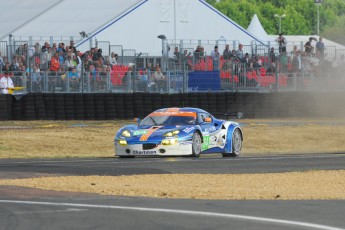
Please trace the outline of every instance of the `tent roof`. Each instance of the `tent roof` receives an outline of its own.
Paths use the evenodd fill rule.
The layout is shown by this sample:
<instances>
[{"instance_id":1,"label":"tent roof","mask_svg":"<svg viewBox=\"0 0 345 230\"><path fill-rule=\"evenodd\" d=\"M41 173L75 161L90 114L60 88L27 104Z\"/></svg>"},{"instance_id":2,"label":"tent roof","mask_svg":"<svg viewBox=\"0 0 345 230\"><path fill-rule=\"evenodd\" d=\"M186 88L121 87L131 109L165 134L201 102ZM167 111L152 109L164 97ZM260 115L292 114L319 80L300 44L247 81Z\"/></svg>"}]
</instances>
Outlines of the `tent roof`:
<instances>
[{"instance_id":1,"label":"tent roof","mask_svg":"<svg viewBox=\"0 0 345 230\"><path fill-rule=\"evenodd\" d=\"M114 1L104 0L97 0L97 4L93 1L75 0L13 0L11 1L2 1L2 9L7 9L4 14L0 14L0 20L9 23L4 23L5 29L2 28L0 35L0 41L11 33L15 36L79 36L79 32L84 31L87 33L91 33L106 24L123 13L127 10L143 0L118 0ZM10 18L16 21L8 20ZM14 14L15 12L15 16L10 16Z\"/></svg>"},{"instance_id":2,"label":"tent roof","mask_svg":"<svg viewBox=\"0 0 345 230\"><path fill-rule=\"evenodd\" d=\"M255 13L247 29L247 31L251 33L256 35L259 39L263 41L267 41L268 39L267 34L262 25L259 19Z\"/></svg>"},{"instance_id":3,"label":"tent roof","mask_svg":"<svg viewBox=\"0 0 345 230\"><path fill-rule=\"evenodd\" d=\"M88 45L87 41L90 37L95 38L99 41L108 41L113 45L122 45L128 49L135 49L147 53L151 52L160 53L161 47L160 41L156 36L163 33L167 38L176 40L185 39L216 40L222 37L229 41L236 41L247 44L254 40L263 44L262 40L256 35L243 28L213 7L204 0L118 0L114 1L100 0L96 2L81 0L14 0L2 2L2 9L6 9L4 14L0 14L0 20L7 23L5 28L0 31L0 40L7 40L11 33L16 40L28 41L28 36L41 37L40 41L46 41L48 36L59 37L65 36L64 41L74 38L78 45L85 42L80 48L81 50ZM81 41L80 32L84 32L90 36ZM8 18L16 18L13 22ZM59 40L54 38L54 42Z\"/></svg>"}]
</instances>

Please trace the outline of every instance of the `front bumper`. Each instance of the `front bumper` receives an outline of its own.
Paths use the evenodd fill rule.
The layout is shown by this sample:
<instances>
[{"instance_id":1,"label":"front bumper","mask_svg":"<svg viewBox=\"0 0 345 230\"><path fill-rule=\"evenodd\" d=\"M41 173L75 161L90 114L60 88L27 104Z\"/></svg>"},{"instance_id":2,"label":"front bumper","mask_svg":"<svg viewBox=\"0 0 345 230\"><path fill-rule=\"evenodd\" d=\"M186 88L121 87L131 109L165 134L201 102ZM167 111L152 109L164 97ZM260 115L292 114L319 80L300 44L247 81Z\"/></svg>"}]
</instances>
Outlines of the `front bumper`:
<instances>
[{"instance_id":1,"label":"front bumper","mask_svg":"<svg viewBox=\"0 0 345 230\"><path fill-rule=\"evenodd\" d=\"M119 143L115 142L115 156L170 156L187 155L191 155L192 153L192 142L190 141L185 141L183 142L179 142L175 144L171 145L153 144L148 143L138 144L129 144L125 146L119 144Z\"/></svg>"}]
</instances>

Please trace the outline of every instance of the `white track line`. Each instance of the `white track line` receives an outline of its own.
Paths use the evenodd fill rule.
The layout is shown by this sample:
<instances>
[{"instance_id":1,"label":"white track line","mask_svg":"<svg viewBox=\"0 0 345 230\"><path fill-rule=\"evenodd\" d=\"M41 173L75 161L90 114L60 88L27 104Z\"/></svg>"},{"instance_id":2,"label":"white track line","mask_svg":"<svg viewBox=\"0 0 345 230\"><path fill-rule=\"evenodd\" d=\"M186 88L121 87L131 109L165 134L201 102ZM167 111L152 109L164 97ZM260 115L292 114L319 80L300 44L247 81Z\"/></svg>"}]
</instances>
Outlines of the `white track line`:
<instances>
[{"instance_id":1,"label":"white track line","mask_svg":"<svg viewBox=\"0 0 345 230\"><path fill-rule=\"evenodd\" d=\"M135 207L122 206L102 205L83 204L71 203L65 203L43 202L28 201L10 200L0 200L0 203L12 203L19 204L36 205L59 206L71 207L84 208L95 208L108 209L129 210L134 211L155 212L164 213L179 214L199 216L217 217L222 218L227 218L245 220L270 223L282 225L287 225L291 226L304 227L315 229L332 230L345 230L345 229L329 226L310 223L304 222L294 221L279 219L267 218L252 216L241 215L221 213L212 212L194 211L188 210L166 209L153 208Z\"/></svg>"}]
</instances>

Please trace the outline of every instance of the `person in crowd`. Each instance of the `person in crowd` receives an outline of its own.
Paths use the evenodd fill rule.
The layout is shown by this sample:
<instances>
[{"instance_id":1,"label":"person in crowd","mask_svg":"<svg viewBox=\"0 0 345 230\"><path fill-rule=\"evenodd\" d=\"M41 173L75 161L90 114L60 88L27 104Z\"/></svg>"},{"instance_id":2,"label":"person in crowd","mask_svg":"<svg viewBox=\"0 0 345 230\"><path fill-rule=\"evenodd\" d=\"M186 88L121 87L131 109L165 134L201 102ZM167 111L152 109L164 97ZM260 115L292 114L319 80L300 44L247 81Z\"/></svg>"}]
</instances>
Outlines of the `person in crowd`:
<instances>
[{"instance_id":1,"label":"person in crowd","mask_svg":"<svg viewBox=\"0 0 345 230\"><path fill-rule=\"evenodd\" d=\"M277 58L276 56L274 47L271 47L269 54L270 60L270 62L276 62Z\"/></svg>"},{"instance_id":2,"label":"person in crowd","mask_svg":"<svg viewBox=\"0 0 345 230\"><path fill-rule=\"evenodd\" d=\"M148 68L147 67L138 72L138 75L136 79L136 85L137 85L136 89L140 91L147 91L147 89L149 85L149 78L150 72Z\"/></svg>"},{"instance_id":3,"label":"person in crowd","mask_svg":"<svg viewBox=\"0 0 345 230\"><path fill-rule=\"evenodd\" d=\"M271 75L275 75L277 70L277 67L275 62L272 62L266 72L266 73Z\"/></svg>"},{"instance_id":4,"label":"person in crowd","mask_svg":"<svg viewBox=\"0 0 345 230\"><path fill-rule=\"evenodd\" d=\"M156 90L160 92L165 91L167 91L167 78L162 72L160 67L158 66L157 66L155 71L153 75L154 81L156 86Z\"/></svg>"},{"instance_id":5,"label":"person in crowd","mask_svg":"<svg viewBox=\"0 0 345 230\"><path fill-rule=\"evenodd\" d=\"M76 49L77 50L75 46L74 45L74 41L72 40L71 39L70 44L68 48L70 50L74 53L76 53Z\"/></svg>"},{"instance_id":6,"label":"person in crowd","mask_svg":"<svg viewBox=\"0 0 345 230\"><path fill-rule=\"evenodd\" d=\"M133 89L132 84L132 83L134 79L134 65L129 65L128 70L125 74L122 80L122 84L124 89L127 91L129 91L129 90Z\"/></svg>"},{"instance_id":7,"label":"person in crowd","mask_svg":"<svg viewBox=\"0 0 345 230\"><path fill-rule=\"evenodd\" d=\"M17 60L18 59L14 57L12 60L11 65L9 67L9 71L10 71L14 72L19 70L19 64Z\"/></svg>"},{"instance_id":8,"label":"person in crowd","mask_svg":"<svg viewBox=\"0 0 345 230\"><path fill-rule=\"evenodd\" d=\"M194 52L194 58L195 62L198 62L201 57L201 51L202 53L201 49L201 45L200 47L199 44Z\"/></svg>"},{"instance_id":9,"label":"person in crowd","mask_svg":"<svg viewBox=\"0 0 345 230\"><path fill-rule=\"evenodd\" d=\"M70 70L74 67L75 67L75 66L72 60L72 56L70 53L67 57L67 58L64 63L65 69L66 67L69 71Z\"/></svg>"},{"instance_id":10,"label":"person in crowd","mask_svg":"<svg viewBox=\"0 0 345 230\"><path fill-rule=\"evenodd\" d=\"M231 51L230 48L229 44L226 44L225 48L223 52L223 59L226 60L231 60L229 59L233 56Z\"/></svg>"},{"instance_id":11,"label":"person in crowd","mask_svg":"<svg viewBox=\"0 0 345 230\"><path fill-rule=\"evenodd\" d=\"M236 51L236 57L238 60L242 60L244 57L243 45L241 44L239 44L238 49Z\"/></svg>"},{"instance_id":12,"label":"person in crowd","mask_svg":"<svg viewBox=\"0 0 345 230\"><path fill-rule=\"evenodd\" d=\"M112 52L111 53L111 57L110 55L109 61L112 66L115 65L119 64L117 62L118 55L116 53Z\"/></svg>"},{"instance_id":13,"label":"person in crowd","mask_svg":"<svg viewBox=\"0 0 345 230\"><path fill-rule=\"evenodd\" d=\"M75 56L74 54L74 59L76 60L74 60L76 64L76 68L78 73L81 73L82 65L81 55L79 50L77 50L77 54Z\"/></svg>"},{"instance_id":14,"label":"person in crowd","mask_svg":"<svg viewBox=\"0 0 345 230\"><path fill-rule=\"evenodd\" d=\"M72 67L71 71L69 71L68 76L69 86L71 91L74 92L78 92L79 90L80 75L77 70L76 67Z\"/></svg>"},{"instance_id":15,"label":"person in crowd","mask_svg":"<svg viewBox=\"0 0 345 230\"><path fill-rule=\"evenodd\" d=\"M220 55L218 51L218 46L215 46L213 51L212 49L211 55L213 62L213 69L215 70L219 70L219 65Z\"/></svg>"},{"instance_id":16,"label":"person in crowd","mask_svg":"<svg viewBox=\"0 0 345 230\"><path fill-rule=\"evenodd\" d=\"M92 59L95 63L95 61L100 61L98 60L102 59L102 50L100 49L97 48L99 47L95 47L94 50L93 57L92 55Z\"/></svg>"},{"instance_id":17,"label":"person in crowd","mask_svg":"<svg viewBox=\"0 0 345 230\"><path fill-rule=\"evenodd\" d=\"M286 38L283 35L283 33L280 33L278 37L274 40L277 42L278 42L279 49L279 53L287 52L286 48L287 42Z\"/></svg>"},{"instance_id":18,"label":"person in crowd","mask_svg":"<svg viewBox=\"0 0 345 230\"><path fill-rule=\"evenodd\" d=\"M283 52L285 53L281 53L279 56L279 65L280 63L279 68L280 66L279 71L282 73L286 73L288 70L288 58L287 53Z\"/></svg>"},{"instance_id":19,"label":"person in crowd","mask_svg":"<svg viewBox=\"0 0 345 230\"><path fill-rule=\"evenodd\" d=\"M3 71L1 72L9 73L10 71L10 66L11 64L7 61L5 61L5 65L3 66L1 70Z\"/></svg>"},{"instance_id":20,"label":"person in crowd","mask_svg":"<svg viewBox=\"0 0 345 230\"><path fill-rule=\"evenodd\" d=\"M316 53L318 58L319 58L321 64L323 62L325 54L325 46L323 40L323 38L321 37L319 37L319 41L316 44Z\"/></svg>"},{"instance_id":21,"label":"person in crowd","mask_svg":"<svg viewBox=\"0 0 345 230\"><path fill-rule=\"evenodd\" d=\"M247 67L249 63L250 57L249 58L249 53L245 53L244 57L241 61L244 65L245 66Z\"/></svg>"},{"instance_id":22,"label":"person in crowd","mask_svg":"<svg viewBox=\"0 0 345 230\"><path fill-rule=\"evenodd\" d=\"M96 86L98 75L98 73L94 64L91 62L89 66L89 72L88 70L89 76L91 87L91 91L96 91L97 85Z\"/></svg>"},{"instance_id":23,"label":"person in crowd","mask_svg":"<svg viewBox=\"0 0 345 230\"><path fill-rule=\"evenodd\" d=\"M191 60L192 58L191 52L187 52L189 51L186 49L185 49L182 56L181 57L182 68L183 70L187 70L191 69L191 67L189 63L188 64L188 60Z\"/></svg>"},{"instance_id":24,"label":"person in crowd","mask_svg":"<svg viewBox=\"0 0 345 230\"><path fill-rule=\"evenodd\" d=\"M302 61L301 52L299 51L297 51L294 56L292 62L292 69L294 73L299 75L299 74L302 70Z\"/></svg>"},{"instance_id":25,"label":"person in crowd","mask_svg":"<svg viewBox=\"0 0 345 230\"><path fill-rule=\"evenodd\" d=\"M106 91L107 81L108 77L107 66L103 65L105 66L100 67L99 70L98 88L98 90L104 91L105 89Z\"/></svg>"},{"instance_id":26,"label":"person in crowd","mask_svg":"<svg viewBox=\"0 0 345 230\"><path fill-rule=\"evenodd\" d=\"M55 72L57 72L58 71L60 67L59 54L57 53L56 52L52 58L51 57L50 71Z\"/></svg>"},{"instance_id":27,"label":"person in crowd","mask_svg":"<svg viewBox=\"0 0 345 230\"><path fill-rule=\"evenodd\" d=\"M41 52L47 52L50 47L50 44L47 42L45 42L41 49Z\"/></svg>"},{"instance_id":28,"label":"person in crowd","mask_svg":"<svg viewBox=\"0 0 345 230\"><path fill-rule=\"evenodd\" d=\"M38 91L42 88L40 87L41 83L41 77L40 70L33 62L26 70L26 74L28 78L27 79L27 86L33 91Z\"/></svg>"},{"instance_id":29,"label":"person in crowd","mask_svg":"<svg viewBox=\"0 0 345 230\"><path fill-rule=\"evenodd\" d=\"M14 85L12 80L8 72L6 72L4 76L1 78L0 79L0 92L3 94L8 94L10 88L14 88Z\"/></svg>"},{"instance_id":30,"label":"person in crowd","mask_svg":"<svg viewBox=\"0 0 345 230\"><path fill-rule=\"evenodd\" d=\"M314 48L312 45L313 38L311 36L307 42L306 42L304 46L305 48L305 52L307 56L311 56L312 53Z\"/></svg>"},{"instance_id":31,"label":"person in crowd","mask_svg":"<svg viewBox=\"0 0 345 230\"><path fill-rule=\"evenodd\" d=\"M63 42L61 43L59 43L57 50L57 52L61 52L65 53L66 52L65 45Z\"/></svg>"},{"instance_id":32,"label":"person in crowd","mask_svg":"<svg viewBox=\"0 0 345 230\"><path fill-rule=\"evenodd\" d=\"M180 54L178 47L175 47L174 54L174 58L178 60L180 60L181 57Z\"/></svg>"}]
</instances>

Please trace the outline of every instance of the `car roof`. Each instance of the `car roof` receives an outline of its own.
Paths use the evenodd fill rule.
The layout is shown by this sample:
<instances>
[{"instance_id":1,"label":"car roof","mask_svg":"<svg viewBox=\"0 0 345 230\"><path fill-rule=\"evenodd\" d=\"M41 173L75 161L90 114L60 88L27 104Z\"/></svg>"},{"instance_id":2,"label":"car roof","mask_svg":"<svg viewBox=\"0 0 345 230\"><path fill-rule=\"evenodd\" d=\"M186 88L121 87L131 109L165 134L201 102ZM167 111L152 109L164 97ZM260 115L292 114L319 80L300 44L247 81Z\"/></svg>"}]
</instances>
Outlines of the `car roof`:
<instances>
[{"instance_id":1,"label":"car roof","mask_svg":"<svg viewBox=\"0 0 345 230\"><path fill-rule=\"evenodd\" d=\"M207 113L208 112L199 108L187 107L180 108L176 107L172 107L170 108L165 108L159 109L153 112L157 112L172 111L188 112L195 112L200 113L198 112L203 112Z\"/></svg>"}]
</instances>

